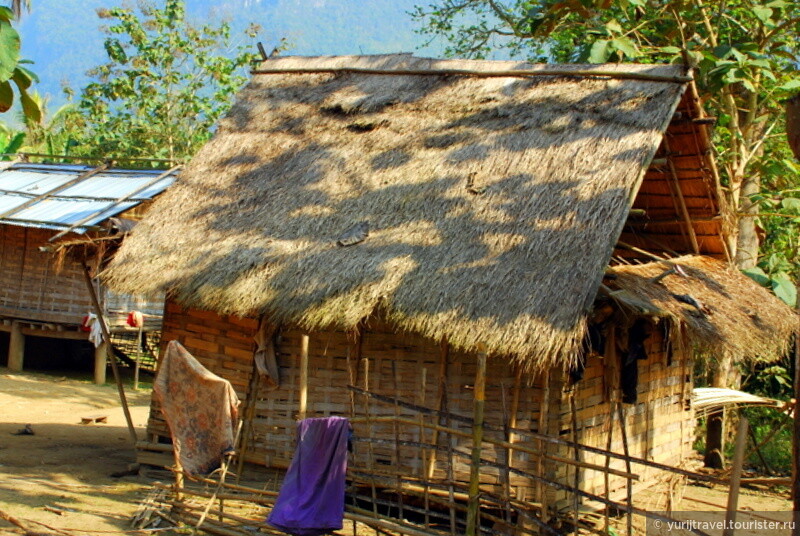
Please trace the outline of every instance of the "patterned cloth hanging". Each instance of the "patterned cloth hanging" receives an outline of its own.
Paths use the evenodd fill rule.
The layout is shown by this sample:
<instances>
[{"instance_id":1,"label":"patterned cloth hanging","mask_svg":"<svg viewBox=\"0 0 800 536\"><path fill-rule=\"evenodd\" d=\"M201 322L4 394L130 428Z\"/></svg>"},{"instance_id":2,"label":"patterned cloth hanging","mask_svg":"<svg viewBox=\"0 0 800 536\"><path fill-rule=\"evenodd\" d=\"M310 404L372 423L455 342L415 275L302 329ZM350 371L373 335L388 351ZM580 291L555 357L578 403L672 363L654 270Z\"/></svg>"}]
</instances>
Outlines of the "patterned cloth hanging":
<instances>
[{"instance_id":1,"label":"patterned cloth hanging","mask_svg":"<svg viewBox=\"0 0 800 536\"><path fill-rule=\"evenodd\" d=\"M207 474L220 466L224 453L234 448L234 432L238 416L239 400L230 382L210 372L177 341L170 341L159 365L159 369L153 387L171 432L176 460L185 472L192 474Z\"/></svg>"}]
</instances>

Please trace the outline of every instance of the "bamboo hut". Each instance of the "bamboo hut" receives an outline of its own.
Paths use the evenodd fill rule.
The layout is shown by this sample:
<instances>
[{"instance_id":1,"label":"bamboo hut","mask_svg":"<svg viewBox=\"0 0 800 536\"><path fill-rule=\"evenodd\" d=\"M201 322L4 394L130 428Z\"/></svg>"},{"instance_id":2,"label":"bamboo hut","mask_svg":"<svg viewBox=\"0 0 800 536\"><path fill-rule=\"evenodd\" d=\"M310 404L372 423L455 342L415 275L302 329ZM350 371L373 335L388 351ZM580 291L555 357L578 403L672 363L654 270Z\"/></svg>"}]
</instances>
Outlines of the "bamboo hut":
<instances>
[{"instance_id":1,"label":"bamboo hut","mask_svg":"<svg viewBox=\"0 0 800 536\"><path fill-rule=\"evenodd\" d=\"M682 466L689 454L695 424L690 406L692 358L699 352L766 358L782 353L798 320L790 309L727 264L731 254L726 212L710 149L708 127L690 77L680 66L638 65L562 66L501 62L423 59L404 55L270 59L262 63L217 132L126 241L103 279L120 292L167 293L163 341L178 340L212 371L231 381L243 403L245 419L240 456L251 462L281 469L289 462L297 417L349 415L359 443L349 471L355 486L408 493L437 489L453 504L463 497L470 509L493 496L547 518L581 501L623 497L659 481L657 465ZM170 434L154 402L139 461L157 463ZM254 352L274 349L280 378L263 379L256 371ZM630 458L653 464L631 474Z\"/></svg>"},{"instance_id":2,"label":"bamboo hut","mask_svg":"<svg viewBox=\"0 0 800 536\"><path fill-rule=\"evenodd\" d=\"M106 262L121 240L148 209L153 200L174 181L174 171L116 169L106 164L97 166L35 163L26 161L4 162L0 172L0 333L8 350L5 361L11 371L23 370L26 341L32 338L55 339L66 341L87 341L89 333L80 329L84 316L93 309L87 289L82 262L88 262L95 269ZM146 299L127 294L110 292L106 287L95 282L102 299L104 310L114 332L134 331L125 324L127 314L134 309L142 312L147 320L144 331L159 330L164 299ZM104 383L106 375L106 349L102 344L95 353L94 375L96 383ZM69 248L76 249L76 255L66 255Z\"/></svg>"}]
</instances>

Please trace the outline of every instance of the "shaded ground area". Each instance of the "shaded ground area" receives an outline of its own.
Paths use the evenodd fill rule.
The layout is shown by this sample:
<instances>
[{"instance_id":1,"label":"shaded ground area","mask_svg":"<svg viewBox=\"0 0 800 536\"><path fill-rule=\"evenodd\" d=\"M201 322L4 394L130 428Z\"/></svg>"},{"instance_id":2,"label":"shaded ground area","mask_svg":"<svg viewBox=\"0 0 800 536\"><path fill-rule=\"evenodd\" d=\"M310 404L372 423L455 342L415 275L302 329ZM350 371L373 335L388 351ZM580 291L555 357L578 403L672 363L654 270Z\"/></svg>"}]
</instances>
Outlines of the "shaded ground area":
<instances>
[{"instance_id":1,"label":"shaded ground area","mask_svg":"<svg viewBox=\"0 0 800 536\"><path fill-rule=\"evenodd\" d=\"M114 385L98 386L82 381L30 373L9 373L8 369L0 367L0 505L0 509L18 518L40 522L59 528L89 531L116 531L128 529L128 519L135 510L140 499L149 488L149 480L136 476L111 478L112 473L126 470L136 459ZM134 422L142 438L149 405L149 391L127 392ZM107 424L81 425L81 417L97 414L109 415ZM12 435L27 425L31 425L35 435ZM0 520L0 533L13 530L13 525ZM62 516L47 510L45 506L64 509Z\"/></svg>"}]
</instances>

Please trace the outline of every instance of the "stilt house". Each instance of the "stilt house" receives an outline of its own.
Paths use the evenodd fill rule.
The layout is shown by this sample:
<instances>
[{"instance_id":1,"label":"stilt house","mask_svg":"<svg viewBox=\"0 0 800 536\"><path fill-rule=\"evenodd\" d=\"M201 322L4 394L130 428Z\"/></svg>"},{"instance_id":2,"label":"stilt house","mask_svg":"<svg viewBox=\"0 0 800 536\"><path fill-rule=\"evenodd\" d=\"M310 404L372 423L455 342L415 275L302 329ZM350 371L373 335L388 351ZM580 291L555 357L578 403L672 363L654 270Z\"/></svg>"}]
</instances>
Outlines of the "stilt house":
<instances>
[{"instance_id":1,"label":"stilt house","mask_svg":"<svg viewBox=\"0 0 800 536\"><path fill-rule=\"evenodd\" d=\"M76 341L87 340L89 333L80 329L83 318L93 309L81 261L87 261L94 270L104 264L134 223L147 211L153 199L166 189L174 180L174 171L114 169L105 164L95 166L17 162L4 162L0 171L0 341L5 340L0 355L10 370L18 371L23 369L26 337ZM141 311L149 321L145 329L159 329L164 299L145 300L132 295L109 292L105 287L96 282L112 331L125 331L125 317L132 309ZM95 380L104 384L106 369L105 347L96 351ZM65 246L77 247L88 255L82 256L53 255L55 251Z\"/></svg>"},{"instance_id":2,"label":"stilt house","mask_svg":"<svg viewBox=\"0 0 800 536\"><path fill-rule=\"evenodd\" d=\"M680 65L535 65L524 63L425 59L404 55L270 59L262 63L215 135L133 232L103 277L117 291L167 292L163 341L178 340L209 369L232 382L243 402L244 428L240 452L248 461L278 468L288 465L298 416L349 415L358 445L349 470L354 485L399 489L411 496L423 488L475 501L487 512L492 496L539 512L546 519L578 500L620 497L660 481L658 465L682 466L690 454L695 425L691 411L692 363L697 355L770 358L784 351L798 318L767 291L731 268L727 213L709 143L709 126L690 77ZM169 431L154 404L140 458L145 462L167 449ZM656 464L632 468L608 450Z\"/></svg>"}]
</instances>

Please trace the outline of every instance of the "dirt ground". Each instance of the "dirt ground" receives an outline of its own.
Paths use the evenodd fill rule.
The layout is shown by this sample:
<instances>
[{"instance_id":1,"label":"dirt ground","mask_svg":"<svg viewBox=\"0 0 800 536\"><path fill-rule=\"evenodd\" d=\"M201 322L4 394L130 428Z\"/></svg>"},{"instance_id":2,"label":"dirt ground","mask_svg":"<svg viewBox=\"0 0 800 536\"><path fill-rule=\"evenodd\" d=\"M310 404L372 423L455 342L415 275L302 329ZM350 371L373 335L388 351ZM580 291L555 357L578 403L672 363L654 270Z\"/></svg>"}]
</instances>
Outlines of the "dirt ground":
<instances>
[{"instance_id":1,"label":"dirt ground","mask_svg":"<svg viewBox=\"0 0 800 536\"><path fill-rule=\"evenodd\" d=\"M10 373L0 366L0 510L15 517L44 532L54 532L33 522L43 523L55 529L69 530L75 534L116 534L130 530L129 520L152 483L142 476L111 477L112 473L125 471L136 460L114 385L97 386L87 382L34 373ZM675 508L690 511L721 511L727 499L727 488L692 485L682 489L683 502ZM743 489L740 498L740 510L763 511L787 511L792 509L786 489L756 491ZM128 398L134 423L140 438L144 438L144 432L149 406L150 391L128 391ZM96 414L109 415L107 424L80 425L81 417ZM0 533L21 533L12 525L0 519ZM35 435L14 435L30 423ZM61 514L50 511L47 507L62 510ZM651 508L659 509L655 499Z\"/></svg>"},{"instance_id":2,"label":"dirt ground","mask_svg":"<svg viewBox=\"0 0 800 536\"><path fill-rule=\"evenodd\" d=\"M149 482L140 476L110 477L112 473L124 471L136 460L115 385L97 386L90 383L31 373L15 374L0 366L0 510L22 520L37 521L60 529L79 529L83 532L120 531L129 528L128 521L138 502L149 487ZM149 392L129 390L127 394L134 423L143 439L149 404ZM107 424L80 425L81 417L96 414L109 415ZM30 423L35 435L13 435ZM0 533L14 529L12 525L0 519ZM59 515L44 508L52 507L66 511Z\"/></svg>"}]
</instances>

